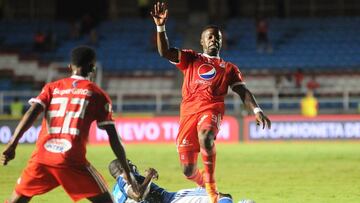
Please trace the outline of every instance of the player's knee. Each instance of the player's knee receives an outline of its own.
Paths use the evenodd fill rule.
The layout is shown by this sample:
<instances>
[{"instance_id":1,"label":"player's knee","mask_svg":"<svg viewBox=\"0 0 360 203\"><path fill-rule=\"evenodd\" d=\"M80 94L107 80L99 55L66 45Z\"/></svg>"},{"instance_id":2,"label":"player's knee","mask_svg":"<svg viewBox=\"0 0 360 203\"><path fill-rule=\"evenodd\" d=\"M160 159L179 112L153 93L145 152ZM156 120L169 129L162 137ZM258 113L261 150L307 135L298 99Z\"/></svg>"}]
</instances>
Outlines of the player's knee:
<instances>
[{"instance_id":1,"label":"player's knee","mask_svg":"<svg viewBox=\"0 0 360 203\"><path fill-rule=\"evenodd\" d=\"M184 165L183 168L183 173L186 177L190 177L194 174L195 170L196 169L194 165Z\"/></svg>"}]
</instances>

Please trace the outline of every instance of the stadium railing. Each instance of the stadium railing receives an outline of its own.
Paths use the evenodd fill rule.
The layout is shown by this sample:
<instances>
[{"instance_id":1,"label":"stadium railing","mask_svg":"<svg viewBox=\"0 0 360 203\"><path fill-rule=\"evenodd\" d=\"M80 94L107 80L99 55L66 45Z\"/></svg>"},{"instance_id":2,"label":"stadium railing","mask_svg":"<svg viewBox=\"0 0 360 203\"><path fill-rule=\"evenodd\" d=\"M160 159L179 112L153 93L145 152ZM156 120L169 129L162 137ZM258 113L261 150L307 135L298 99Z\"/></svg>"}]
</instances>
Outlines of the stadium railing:
<instances>
[{"instance_id":1,"label":"stadium railing","mask_svg":"<svg viewBox=\"0 0 360 203\"><path fill-rule=\"evenodd\" d=\"M108 92L113 101L114 111L117 112L148 112L162 114L178 112L181 99L181 90L149 90L139 91L110 91ZM356 113L360 99L360 90L346 89L321 88L317 92L317 98L319 102L320 113ZM272 89L260 90L258 89L253 92L256 96L261 107L272 113L300 113L300 101L303 95L302 93L297 94L293 91L285 92L280 92L276 89ZM0 114L4 114L8 112L9 106L15 97L17 97L27 105L27 100L37 95L40 91L0 91ZM236 114L243 113L243 109L241 100L235 93L230 93L226 98L225 103L227 112L231 114Z\"/></svg>"}]
</instances>

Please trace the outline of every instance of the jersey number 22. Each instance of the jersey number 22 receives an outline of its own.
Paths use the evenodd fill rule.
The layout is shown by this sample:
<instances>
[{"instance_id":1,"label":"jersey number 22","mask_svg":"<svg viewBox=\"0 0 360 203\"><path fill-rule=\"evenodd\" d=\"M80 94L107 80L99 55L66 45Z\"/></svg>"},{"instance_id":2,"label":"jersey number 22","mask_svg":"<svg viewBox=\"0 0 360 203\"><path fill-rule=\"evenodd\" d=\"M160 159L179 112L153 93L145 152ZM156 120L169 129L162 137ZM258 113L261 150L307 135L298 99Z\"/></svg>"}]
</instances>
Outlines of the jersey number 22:
<instances>
[{"instance_id":1,"label":"jersey number 22","mask_svg":"<svg viewBox=\"0 0 360 203\"><path fill-rule=\"evenodd\" d=\"M76 128L72 128L69 126L77 126L75 122L79 120L75 118L79 118L83 119L85 112L87 106L89 102L86 99L82 98L75 98L60 97L56 98L53 98L51 101L50 106L55 105L59 105L59 108L55 110L53 109L47 112L47 121L50 126L49 127L49 134L64 134L79 135L80 131ZM79 105L79 106L76 111L69 111L67 110L69 101L70 100L70 105ZM52 126L53 121L58 121L55 123L57 123L62 120L62 124L61 128L60 126Z\"/></svg>"}]
</instances>

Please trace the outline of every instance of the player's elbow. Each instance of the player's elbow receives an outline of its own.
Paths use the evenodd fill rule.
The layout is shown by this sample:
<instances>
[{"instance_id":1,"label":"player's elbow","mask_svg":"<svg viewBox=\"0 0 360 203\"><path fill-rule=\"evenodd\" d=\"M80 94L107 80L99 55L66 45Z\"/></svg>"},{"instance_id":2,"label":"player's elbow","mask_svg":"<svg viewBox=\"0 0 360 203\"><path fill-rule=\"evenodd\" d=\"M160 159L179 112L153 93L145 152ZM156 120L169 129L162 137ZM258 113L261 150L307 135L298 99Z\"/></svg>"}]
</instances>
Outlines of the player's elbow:
<instances>
[{"instance_id":1,"label":"player's elbow","mask_svg":"<svg viewBox=\"0 0 360 203\"><path fill-rule=\"evenodd\" d=\"M168 55L168 51L164 49L158 49L158 52L161 57L166 58Z\"/></svg>"},{"instance_id":2,"label":"player's elbow","mask_svg":"<svg viewBox=\"0 0 360 203\"><path fill-rule=\"evenodd\" d=\"M164 57L164 52L163 52L159 50L158 52L161 57Z\"/></svg>"}]
</instances>

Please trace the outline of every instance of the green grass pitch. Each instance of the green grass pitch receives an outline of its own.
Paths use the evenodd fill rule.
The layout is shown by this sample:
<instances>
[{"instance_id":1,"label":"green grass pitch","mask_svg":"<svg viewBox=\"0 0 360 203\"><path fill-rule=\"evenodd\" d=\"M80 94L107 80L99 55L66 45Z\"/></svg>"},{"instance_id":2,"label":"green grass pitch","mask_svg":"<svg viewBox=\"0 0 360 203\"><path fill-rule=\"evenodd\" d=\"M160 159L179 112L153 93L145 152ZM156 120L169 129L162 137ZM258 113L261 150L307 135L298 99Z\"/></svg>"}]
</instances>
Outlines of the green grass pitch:
<instances>
[{"instance_id":1,"label":"green grass pitch","mask_svg":"<svg viewBox=\"0 0 360 203\"><path fill-rule=\"evenodd\" d=\"M360 202L360 148L358 142L332 142L266 142L217 145L217 155L216 176L219 190L233 195L235 202L245 198L254 200L258 203L332 203L339 202L356 203ZM155 167L160 175L157 183L171 191L194 187L195 185L185 179L181 173L176 152L175 145L169 144L128 144L126 148L128 157L136 163L141 171L150 166ZM0 167L0 202L9 196L17 179L26 163L35 145L19 144L17 151L17 157L5 167ZM88 146L88 158L91 162L103 175L111 187L114 182L107 171L107 165L114 157L108 145ZM33 202L71 202L70 198L66 195L62 188L58 188L45 195L33 198ZM4 146L0 146L1 151Z\"/></svg>"}]
</instances>

